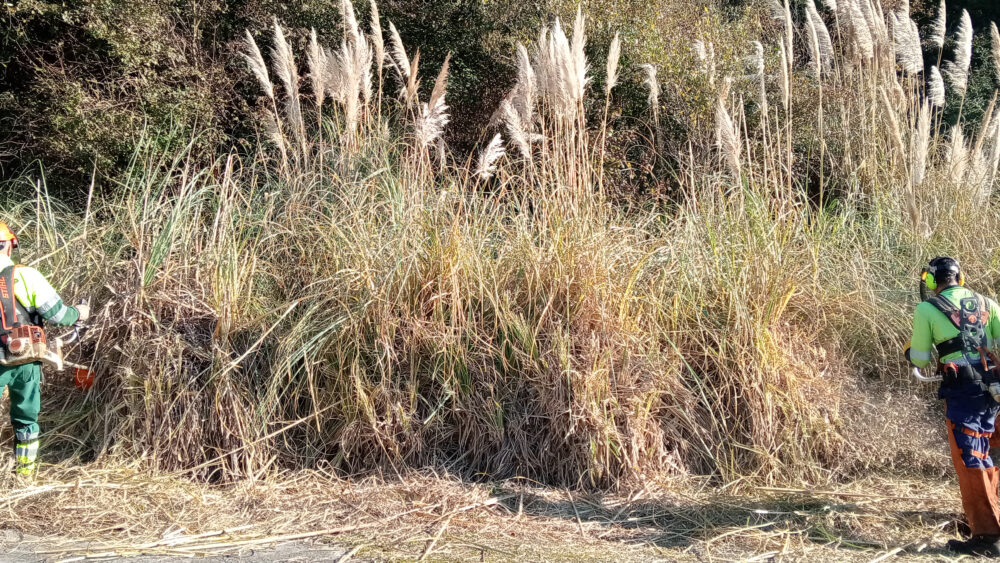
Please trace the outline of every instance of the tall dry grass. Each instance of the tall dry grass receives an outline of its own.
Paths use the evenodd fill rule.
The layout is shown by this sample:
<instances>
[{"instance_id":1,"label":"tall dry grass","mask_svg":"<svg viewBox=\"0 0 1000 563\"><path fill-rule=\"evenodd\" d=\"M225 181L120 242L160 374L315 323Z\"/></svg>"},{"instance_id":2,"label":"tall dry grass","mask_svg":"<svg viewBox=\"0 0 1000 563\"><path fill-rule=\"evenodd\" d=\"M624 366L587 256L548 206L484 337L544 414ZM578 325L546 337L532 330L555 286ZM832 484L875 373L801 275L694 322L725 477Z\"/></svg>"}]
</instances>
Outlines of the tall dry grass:
<instances>
[{"instance_id":1,"label":"tall dry grass","mask_svg":"<svg viewBox=\"0 0 1000 563\"><path fill-rule=\"evenodd\" d=\"M934 129L942 86L933 71L930 87L908 57L920 42L906 13L886 14L867 0L839 0L835 12L812 6L797 24L787 3L776 4L776 39L747 47L756 80L720 75L712 44L701 43L701 70L717 90L715 143L688 147L676 178L684 197L669 206L612 204L603 186L605 140L615 80L608 80L600 115L587 109L592 69L645 75L657 131L661 92L655 66L631 69L587 59L585 14L578 12L568 33L558 19L543 28L532 47L517 46L518 77L476 155L456 155L442 141L448 120L446 63L424 89L419 50L406 46L392 21L386 50L377 15L363 32L346 0L344 38L314 38L306 55L312 103L303 104L294 50L276 22L270 66L248 32L246 57L267 101L268 133L256 155L227 154L201 168L185 148L145 142L115 189L96 195L83 214L46 197L44 182L25 178L19 190L35 196L5 205L2 216L24 234L27 261L40 263L70 296L89 295L97 305L94 326L78 355L94 363L99 382L84 398L55 378L46 392L47 455L139 457L156 467L212 479L252 478L271 468L329 463L346 472L424 464L449 465L472 474L608 487L662 472L713 474L725 480L815 480L873 468L890 445L857 437L880 420L855 416L873 377L879 389L905 388L900 352L914 298L914 274L929 255L960 255L975 287L986 292L995 278L996 219L991 196L1000 152L1000 124L991 115L979 130L938 135ZM885 427L922 420L902 405L885 416ZM813 57L797 63L791 55L810 44ZM396 71L383 84L383 62Z\"/></svg>"}]
</instances>

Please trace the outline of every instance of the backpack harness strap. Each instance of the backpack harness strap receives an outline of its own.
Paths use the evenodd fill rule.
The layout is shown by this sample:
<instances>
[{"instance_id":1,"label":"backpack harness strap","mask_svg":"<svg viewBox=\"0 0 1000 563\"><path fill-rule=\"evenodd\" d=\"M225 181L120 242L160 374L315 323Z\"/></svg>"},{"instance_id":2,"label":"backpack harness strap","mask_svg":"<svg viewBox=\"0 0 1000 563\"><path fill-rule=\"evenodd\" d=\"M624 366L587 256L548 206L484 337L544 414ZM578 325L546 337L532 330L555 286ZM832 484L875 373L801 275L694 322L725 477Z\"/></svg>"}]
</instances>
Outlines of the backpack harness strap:
<instances>
[{"instance_id":1,"label":"backpack harness strap","mask_svg":"<svg viewBox=\"0 0 1000 563\"><path fill-rule=\"evenodd\" d=\"M963 380L976 384L985 389L984 375L990 373L985 354L986 338L985 330L989 313L984 299L977 293L974 297L962 299L958 306L939 294L932 296L926 300L947 317L959 332L958 336L934 345L940 358L960 352L965 356L966 361L959 365L953 362L941 365L944 369L943 373L945 386L955 385ZM972 354L980 356L978 363L971 360Z\"/></svg>"},{"instance_id":2,"label":"backpack harness strap","mask_svg":"<svg viewBox=\"0 0 1000 563\"><path fill-rule=\"evenodd\" d=\"M4 337L20 325L20 320L18 314L18 309L14 289L14 266L10 266L0 271L0 338Z\"/></svg>"}]
</instances>

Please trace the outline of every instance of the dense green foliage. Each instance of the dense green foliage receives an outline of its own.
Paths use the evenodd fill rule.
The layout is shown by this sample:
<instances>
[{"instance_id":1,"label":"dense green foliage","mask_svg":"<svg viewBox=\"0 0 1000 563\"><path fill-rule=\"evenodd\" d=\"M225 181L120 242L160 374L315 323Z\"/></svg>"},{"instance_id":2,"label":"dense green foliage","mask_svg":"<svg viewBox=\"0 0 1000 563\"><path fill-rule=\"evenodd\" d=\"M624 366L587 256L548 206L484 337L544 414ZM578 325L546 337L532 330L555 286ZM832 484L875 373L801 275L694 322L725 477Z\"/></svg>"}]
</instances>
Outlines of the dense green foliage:
<instances>
[{"instance_id":1,"label":"dense green foliage","mask_svg":"<svg viewBox=\"0 0 1000 563\"><path fill-rule=\"evenodd\" d=\"M26 0L6 5L0 17L0 132L0 179L15 177L27 168L45 167L56 193L80 197L96 170L99 187L122 171L143 132L164 143L197 135L196 150L207 156L231 144L254 145L258 129L257 97L236 53L244 28L260 33L275 16L292 32L293 42L301 49L311 26L332 41L341 32L338 2L331 0L305 4L262 0L187 2L119 0L53 2L44 0ZM589 0L582 5L592 17L592 56L603 56L614 29L623 33L626 63L657 62L662 78L678 85L662 95L665 145L657 155L638 148L651 131L639 122L646 106L640 75L625 76L615 101L623 116L611 138L611 159L640 163L623 172L632 187L644 190L661 185L670 168L661 166L681 153L688 138L708 135L712 92L696 78L685 76L693 56L689 45L697 38L713 39L733 52L719 54L730 63L744 54L755 27L770 25L763 4L741 1L719 3L711 0L658 2ZM570 15L577 4L568 0L511 0L422 2L395 0L382 4L383 20L396 21L405 42L420 46L426 64L436 68L448 52L452 54L450 89L453 123L448 132L449 143L465 152L483 137L482 117L492 113L513 82L513 44L532 41L540 23L557 14ZM988 0L950 1L948 19L953 23L964 6L970 10L977 32L975 70L965 108L966 119L979 120L995 86L988 68L988 21L1000 17L995 3ZM936 1L914 0L915 18L925 25L936 8ZM947 117L954 122L958 114L957 100L951 100ZM370 6L358 1L359 17L365 18Z\"/></svg>"}]
</instances>

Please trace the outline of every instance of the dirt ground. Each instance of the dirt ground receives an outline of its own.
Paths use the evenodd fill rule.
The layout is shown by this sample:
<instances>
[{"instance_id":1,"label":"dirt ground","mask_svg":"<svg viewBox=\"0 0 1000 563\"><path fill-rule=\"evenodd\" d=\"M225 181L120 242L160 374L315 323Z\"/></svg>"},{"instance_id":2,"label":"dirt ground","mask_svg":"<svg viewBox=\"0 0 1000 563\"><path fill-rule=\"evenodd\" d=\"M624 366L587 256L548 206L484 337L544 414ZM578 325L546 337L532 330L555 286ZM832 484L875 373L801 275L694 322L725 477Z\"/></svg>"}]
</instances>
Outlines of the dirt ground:
<instances>
[{"instance_id":1,"label":"dirt ground","mask_svg":"<svg viewBox=\"0 0 1000 563\"><path fill-rule=\"evenodd\" d=\"M20 562L122 560L150 562L197 561L658 561L820 561L953 560L942 547L948 539L958 537L962 526L957 489L950 479L888 480L875 477L842 485L798 489L736 486L723 489L695 480L651 482L633 490L602 494L545 487L523 480L475 484L428 471L387 478L341 479L322 471L275 474L230 487L194 483L176 475L157 475L110 465L101 467L46 467L31 483L4 476L0 482L0 560Z\"/></svg>"}]
</instances>

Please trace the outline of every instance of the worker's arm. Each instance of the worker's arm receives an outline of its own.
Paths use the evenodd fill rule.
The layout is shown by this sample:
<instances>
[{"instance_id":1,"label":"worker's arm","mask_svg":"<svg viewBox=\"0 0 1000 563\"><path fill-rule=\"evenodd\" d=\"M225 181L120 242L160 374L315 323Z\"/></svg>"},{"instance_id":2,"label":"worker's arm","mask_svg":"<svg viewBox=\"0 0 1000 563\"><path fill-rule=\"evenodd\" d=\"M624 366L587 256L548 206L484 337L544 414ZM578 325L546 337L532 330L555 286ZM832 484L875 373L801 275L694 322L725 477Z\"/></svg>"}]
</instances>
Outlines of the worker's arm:
<instances>
[{"instance_id":1,"label":"worker's arm","mask_svg":"<svg viewBox=\"0 0 1000 563\"><path fill-rule=\"evenodd\" d=\"M990 349L996 351L1000 343L1000 306L992 299L986 298L987 305L989 316L986 327L987 345Z\"/></svg>"},{"instance_id":2,"label":"worker's arm","mask_svg":"<svg viewBox=\"0 0 1000 563\"><path fill-rule=\"evenodd\" d=\"M926 367L930 362L933 343L932 328L928 312L935 310L930 303L924 302L918 305L914 313L913 328L908 357L909 361L914 365L918 367Z\"/></svg>"},{"instance_id":3,"label":"worker's arm","mask_svg":"<svg viewBox=\"0 0 1000 563\"><path fill-rule=\"evenodd\" d=\"M21 303L25 306L38 312L44 320L56 325L67 326L75 324L79 320L80 314L76 308L65 305L56 291L40 272L33 268L25 266L19 266L16 271L22 285L26 291L28 303Z\"/></svg>"}]
</instances>

